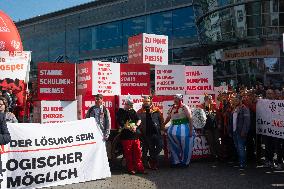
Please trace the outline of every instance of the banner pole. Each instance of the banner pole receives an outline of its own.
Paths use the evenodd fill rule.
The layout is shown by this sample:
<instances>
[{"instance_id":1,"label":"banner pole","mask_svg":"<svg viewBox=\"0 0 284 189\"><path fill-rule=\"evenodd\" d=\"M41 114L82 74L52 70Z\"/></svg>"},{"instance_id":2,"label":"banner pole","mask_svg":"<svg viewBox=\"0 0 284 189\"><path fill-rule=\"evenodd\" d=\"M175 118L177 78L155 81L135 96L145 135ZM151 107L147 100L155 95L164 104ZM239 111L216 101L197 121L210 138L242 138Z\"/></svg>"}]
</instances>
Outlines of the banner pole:
<instances>
[{"instance_id":1,"label":"banner pole","mask_svg":"<svg viewBox=\"0 0 284 189\"><path fill-rule=\"evenodd\" d=\"M24 110L23 121L22 119L23 123L25 123L27 115L26 116L27 112L27 106L26 108L27 104L27 100L28 100L27 96L29 92L29 84L28 86L29 80L30 67L31 57L31 51L29 54L28 67L25 80L26 84L26 90L24 94Z\"/></svg>"}]
</instances>

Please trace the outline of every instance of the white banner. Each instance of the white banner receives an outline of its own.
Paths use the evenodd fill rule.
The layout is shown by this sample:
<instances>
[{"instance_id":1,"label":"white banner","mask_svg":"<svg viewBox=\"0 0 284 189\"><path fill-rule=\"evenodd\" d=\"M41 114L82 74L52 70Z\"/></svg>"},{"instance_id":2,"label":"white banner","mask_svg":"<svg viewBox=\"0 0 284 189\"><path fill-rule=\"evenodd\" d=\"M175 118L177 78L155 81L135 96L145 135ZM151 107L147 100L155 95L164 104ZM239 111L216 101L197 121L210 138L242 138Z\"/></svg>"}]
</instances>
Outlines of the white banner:
<instances>
[{"instance_id":1,"label":"white banner","mask_svg":"<svg viewBox=\"0 0 284 189\"><path fill-rule=\"evenodd\" d=\"M99 94L103 94L105 96L119 95L121 94L120 81L120 64L116 63L108 62L104 62L94 61L93 63L93 67L92 90L92 94L95 95L99 93Z\"/></svg>"},{"instance_id":2,"label":"white banner","mask_svg":"<svg viewBox=\"0 0 284 189\"><path fill-rule=\"evenodd\" d=\"M106 152L105 143L103 140L102 135L99 129L96 125L94 118L77 121L55 124L45 124L44 126L40 124L30 124L25 123L17 124L8 124L8 128L11 134L12 140L10 144L5 146L4 154L1 155L2 161L2 167L5 171L2 178L1 188L39 188L83 182L110 177L111 175Z\"/></svg>"},{"instance_id":3,"label":"white banner","mask_svg":"<svg viewBox=\"0 0 284 189\"><path fill-rule=\"evenodd\" d=\"M73 121L77 120L77 101L41 101L41 123L59 123L69 121Z\"/></svg>"},{"instance_id":4,"label":"white banner","mask_svg":"<svg viewBox=\"0 0 284 189\"><path fill-rule=\"evenodd\" d=\"M193 95L194 94L202 94L206 93L209 94L213 93L214 88L213 81L213 66L186 66L185 69L185 83L186 87L185 89L187 94Z\"/></svg>"},{"instance_id":5,"label":"white banner","mask_svg":"<svg viewBox=\"0 0 284 189\"><path fill-rule=\"evenodd\" d=\"M203 102L204 104L204 99L205 95L184 95L183 100L184 103L190 107L188 108L195 108L202 104Z\"/></svg>"},{"instance_id":6,"label":"white banner","mask_svg":"<svg viewBox=\"0 0 284 189\"><path fill-rule=\"evenodd\" d=\"M170 65L166 66L155 66L155 94L158 95L167 95L184 94L185 79L184 74L185 66L183 65Z\"/></svg>"},{"instance_id":7,"label":"white banner","mask_svg":"<svg viewBox=\"0 0 284 189\"><path fill-rule=\"evenodd\" d=\"M143 33L143 63L148 63L154 65L168 65L168 36L162 35L149 34Z\"/></svg>"},{"instance_id":8,"label":"white banner","mask_svg":"<svg viewBox=\"0 0 284 189\"><path fill-rule=\"evenodd\" d=\"M0 79L7 79L5 78L13 79L13 80L17 79L25 81L27 80L27 75L29 71L29 65L31 58L31 52L29 51L16 52L0 51Z\"/></svg>"},{"instance_id":9,"label":"white banner","mask_svg":"<svg viewBox=\"0 0 284 189\"><path fill-rule=\"evenodd\" d=\"M284 100L273 100L261 99L257 101L256 112L256 128L257 134L265 135L284 139Z\"/></svg>"},{"instance_id":10,"label":"white banner","mask_svg":"<svg viewBox=\"0 0 284 189\"><path fill-rule=\"evenodd\" d=\"M163 116L165 120L168 116L168 113L170 109L174 104L174 102L172 101L164 101L162 102L163 108ZM171 125L171 121L167 123L166 127L169 127Z\"/></svg>"}]
</instances>

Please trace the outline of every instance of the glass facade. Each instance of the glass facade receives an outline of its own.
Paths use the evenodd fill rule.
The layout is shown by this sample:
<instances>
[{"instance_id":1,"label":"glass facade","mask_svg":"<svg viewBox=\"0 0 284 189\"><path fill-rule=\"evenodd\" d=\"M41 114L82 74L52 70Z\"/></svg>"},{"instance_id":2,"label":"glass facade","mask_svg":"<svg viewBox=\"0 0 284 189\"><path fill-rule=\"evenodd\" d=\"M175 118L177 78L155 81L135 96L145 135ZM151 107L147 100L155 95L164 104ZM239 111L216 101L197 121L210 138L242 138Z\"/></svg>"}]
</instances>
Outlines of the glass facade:
<instances>
[{"instance_id":1,"label":"glass facade","mask_svg":"<svg viewBox=\"0 0 284 189\"><path fill-rule=\"evenodd\" d=\"M195 23L195 18L193 8L192 6L188 7L173 10L156 13L148 15L131 18L119 21L112 22L100 25L92 26L80 29L80 53L85 53L89 51L104 49L108 49L117 48L123 51L127 51L128 47L128 37L142 33L166 35L169 37L169 44L171 48L174 45L186 45L190 43L198 43L197 31Z\"/></svg>"},{"instance_id":2,"label":"glass facade","mask_svg":"<svg viewBox=\"0 0 284 189\"><path fill-rule=\"evenodd\" d=\"M24 49L32 51L32 69L36 71L36 63L44 61L54 61L60 56L67 57L69 62L81 62L85 60L105 60L124 63L127 62L128 41L128 37L142 33L149 33L167 35L169 36L169 47L170 51L169 56L170 64L174 62L181 62L186 59L183 56L184 47L198 43L198 38L197 29L195 23L195 16L191 0L173 0L163 1L149 0L143 1L139 0L125 1L120 1L110 0L111 3L101 7L95 7L81 10L77 13L72 14L64 13L56 16L52 16L45 20L39 19L35 21L28 22L28 24L22 23L17 23L23 41ZM180 56L176 56L176 51L181 51Z\"/></svg>"},{"instance_id":3,"label":"glass facade","mask_svg":"<svg viewBox=\"0 0 284 189\"><path fill-rule=\"evenodd\" d=\"M107 4L97 5L95 0L93 6L63 10L46 17L41 17L17 23L23 41L24 49L32 51L32 70L36 71L36 63L44 61L54 61L60 56L67 57L70 62L81 62L85 60L100 60L125 63L127 61L128 37L142 33L169 35L169 64L200 65L214 65L214 75L217 86L219 82L244 83L251 86L258 81L269 84L276 81L276 85L282 85L284 81L284 55L282 47L282 33L284 33L284 1L276 0L255 1L251 2L240 0L165 0L161 1L153 0L133 0L129 1L109 0ZM223 60L221 54L226 51L237 49L246 49L252 47L262 47L269 44L277 47L279 56L259 58L255 57L245 59Z\"/></svg>"},{"instance_id":4,"label":"glass facade","mask_svg":"<svg viewBox=\"0 0 284 189\"><path fill-rule=\"evenodd\" d=\"M207 58L207 62L214 65L216 84L221 82L234 83L241 83L248 86L256 84L256 82L261 82L267 85L274 85L279 87L284 84L284 57L282 45L282 34L284 31L284 23L281 19L284 9L284 1L274 0L270 0L255 2L251 2L232 0L202 0L195 6L199 16L197 19L197 25L200 43L208 48ZM268 45L273 45L277 50L279 55L275 56L259 57L253 57L245 59L241 58L240 59L224 60L221 56L225 51L242 49L245 50L251 47L262 47Z\"/></svg>"}]
</instances>

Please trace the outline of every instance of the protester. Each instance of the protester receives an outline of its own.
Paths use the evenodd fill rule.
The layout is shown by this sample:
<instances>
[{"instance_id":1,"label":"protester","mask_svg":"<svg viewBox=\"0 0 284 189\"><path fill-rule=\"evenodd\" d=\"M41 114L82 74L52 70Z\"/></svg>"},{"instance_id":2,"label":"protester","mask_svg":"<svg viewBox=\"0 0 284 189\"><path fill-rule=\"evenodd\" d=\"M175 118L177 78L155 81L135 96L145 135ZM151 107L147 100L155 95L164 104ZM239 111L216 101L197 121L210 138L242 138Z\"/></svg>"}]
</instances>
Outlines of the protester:
<instances>
[{"instance_id":1,"label":"protester","mask_svg":"<svg viewBox=\"0 0 284 189\"><path fill-rule=\"evenodd\" d=\"M9 112L14 112L14 110L16 106L16 98L14 94L13 93L12 87L8 87L6 90L6 91L3 95L6 99L7 100Z\"/></svg>"},{"instance_id":2,"label":"protester","mask_svg":"<svg viewBox=\"0 0 284 189\"><path fill-rule=\"evenodd\" d=\"M3 113L5 113L5 119L7 123L18 123L18 121L15 115L11 112L9 112L8 105L6 98L2 97L0 97L0 103L2 100L3 104L0 108L0 112Z\"/></svg>"},{"instance_id":3,"label":"protester","mask_svg":"<svg viewBox=\"0 0 284 189\"><path fill-rule=\"evenodd\" d=\"M165 126L171 119L171 125L167 128L165 128L167 131L169 141L169 145L171 157L171 163L173 167L188 167L190 162L193 148L193 143L195 135L193 128L191 112L189 109L189 107L182 102L183 95L177 94L174 98L174 104L168 112L168 115L164 123Z\"/></svg>"},{"instance_id":4,"label":"protester","mask_svg":"<svg viewBox=\"0 0 284 189\"><path fill-rule=\"evenodd\" d=\"M247 152L247 160L252 162L256 160L260 162L260 158L261 148L260 138L259 135L257 140L256 136L257 138L256 131L256 108L257 98L253 90L249 90L243 97L243 103L249 108L250 114L250 120L251 120L250 124L250 128L248 133L246 146ZM256 154L259 157L256 159ZM258 143L256 142L258 139Z\"/></svg>"},{"instance_id":5,"label":"protester","mask_svg":"<svg viewBox=\"0 0 284 189\"><path fill-rule=\"evenodd\" d=\"M147 158L148 163L148 167L151 169L156 170L158 169L158 156L162 150L163 149L163 145L161 133L161 127L163 123L163 117L161 112L159 108L154 106L152 103L152 97L150 96L143 96L143 103L142 108L137 111L138 116L141 118L141 124L140 129L142 133L143 143L142 142L143 146L142 148L143 150L143 154L147 154L149 149L149 151L150 156L148 160Z\"/></svg>"},{"instance_id":6,"label":"protester","mask_svg":"<svg viewBox=\"0 0 284 189\"><path fill-rule=\"evenodd\" d=\"M137 173L139 173L146 174L142 161L142 154L140 146L140 142L138 136L136 132L141 123L141 121L138 116L136 112L133 108L133 102L131 99L127 99L125 103L124 108L120 108L117 113L117 122L120 128L122 129L120 134L120 138L122 143L124 154L126 161L128 173L133 175Z\"/></svg>"},{"instance_id":7,"label":"protester","mask_svg":"<svg viewBox=\"0 0 284 189\"><path fill-rule=\"evenodd\" d=\"M219 147L219 131L217 127L216 116L216 109L213 103L213 100L211 95L207 95L207 93L204 98L204 102L201 106L202 110L203 108L206 114L206 123L204 129L205 134L208 144L210 148L211 158L212 160L216 160L218 159Z\"/></svg>"},{"instance_id":8,"label":"protester","mask_svg":"<svg viewBox=\"0 0 284 189\"><path fill-rule=\"evenodd\" d=\"M242 170L246 165L246 152L245 145L247 137L248 132L250 128L250 114L249 110L242 102L242 97L238 94L233 100L233 112L231 113L229 126L229 130L230 136L232 136L234 141L235 147L236 148L239 160L239 165Z\"/></svg>"},{"instance_id":9,"label":"protester","mask_svg":"<svg viewBox=\"0 0 284 189\"><path fill-rule=\"evenodd\" d=\"M224 160L234 159L236 153L235 151L233 139L229 136L228 128L229 123L229 119L232 111L232 108L230 100L232 98L233 94L234 93L229 94L229 92L225 91L218 96L218 100L220 101L220 105L216 113L217 119L218 128L220 131L221 144L220 147L219 159Z\"/></svg>"},{"instance_id":10,"label":"protester","mask_svg":"<svg viewBox=\"0 0 284 189\"><path fill-rule=\"evenodd\" d=\"M6 124L5 113L4 113L6 106L5 108L5 103L3 99L4 98L0 99L0 127L1 127L0 130L0 145L4 145L8 144L11 140L11 137Z\"/></svg>"},{"instance_id":11,"label":"protester","mask_svg":"<svg viewBox=\"0 0 284 189\"><path fill-rule=\"evenodd\" d=\"M95 105L89 108L89 109L86 114L86 118L94 117L96 121L96 123L101 131L103 135L103 138L106 144L107 155L109 160L109 163L111 163L111 142L109 141L108 140L110 133L111 123L111 119L109 111L103 104L103 96L102 94L99 94L95 95Z\"/></svg>"},{"instance_id":12,"label":"protester","mask_svg":"<svg viewBox=\"0 0 284 189\"><path fill-rule=\"evenodd\" d=\"M102 132L104 139L107 140L110 134L111 123L111 119L109 111L103 104L103 95L99 94L95 95L95 105L89 108L89 109L86 114L86 118L94 117L96 121L97 124Z\"/></svg>"}]
</instances>

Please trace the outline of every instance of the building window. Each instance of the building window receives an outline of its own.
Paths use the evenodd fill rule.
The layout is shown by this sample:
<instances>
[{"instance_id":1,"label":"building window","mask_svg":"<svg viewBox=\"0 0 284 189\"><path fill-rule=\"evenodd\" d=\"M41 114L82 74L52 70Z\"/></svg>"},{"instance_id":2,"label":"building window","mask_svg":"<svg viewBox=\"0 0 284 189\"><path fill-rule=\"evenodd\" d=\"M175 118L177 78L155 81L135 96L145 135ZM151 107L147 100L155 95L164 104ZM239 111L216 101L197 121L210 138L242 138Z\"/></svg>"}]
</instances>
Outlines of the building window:
<instances>
[{"instance_id":1,"label":"building window","mask_svg":"<svg viewBox=\"0 0 284 189\"><path fill-rule=\"evenodd\" d=\"M90 27L86 28L80 29L80 34L79 32L80 40L80 53L86 51L90 51L92 48L92 29L93 28Z\"/></svg>"},{"instance_id":2,"label":"building window","mask_svg":"<svg viewBox=\"0 0 284 189\"><path fill-rule=\"evenodd\" d=\"M104 49L118 47L122 47L122 25L121 21L117 21L119 22L114 22L98 26L98 28L92 30L93 41L93 50L98 49Z\"/></svg>"},{"instance_id":3,"label":"building window","mask_svg":"<svg viewBox=\"0 0 284 189\"><path fill-rule=\"evenodd\" d=\"M195 23L195 18L194 16L193 7L188 7L186 8L178 9L174 11L173 12L173 34L174 38L181 38L179 37L186 38L197 38L197 33Z\"/></svg>"},{"instance_id":4,"label":"building window","mask_svg":"<svg viewBox=\"0 0 284 189\"><path fill-rule=\"evenodd\" d=\"M59 33L55 33L49 34L48 40L49 52L49 61L54 61L60 56L65 55L65 32L57 32Z\"/></svg>"},{"instance_id":5,"label":"building window","mask_svg":"<svg viewBox=\"0 0 284 189\"><path fill-rule=\"evenodd\" d=\"M168 11L170 12L165 12L154 14L147 16L147 33L156 34L165 35L169 36L170 39L172 35L172 12Z\"/></svg>"},{"instance_id":6,"label":"building window","mask_svg":"<svg viewBox=\"0 0 284 189\"><path fill-rule=\"evenodd\" d=\"M145 32L146 29L145 25L145 21L146 17L144 16L140 16L142 17L139 17L123 20L123 47L126 48L128 47L128 38L135 35Z\"/></svg>"}]
</instances>

